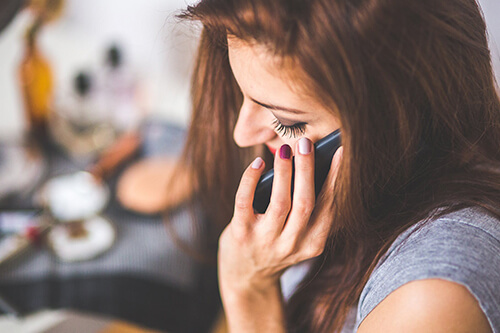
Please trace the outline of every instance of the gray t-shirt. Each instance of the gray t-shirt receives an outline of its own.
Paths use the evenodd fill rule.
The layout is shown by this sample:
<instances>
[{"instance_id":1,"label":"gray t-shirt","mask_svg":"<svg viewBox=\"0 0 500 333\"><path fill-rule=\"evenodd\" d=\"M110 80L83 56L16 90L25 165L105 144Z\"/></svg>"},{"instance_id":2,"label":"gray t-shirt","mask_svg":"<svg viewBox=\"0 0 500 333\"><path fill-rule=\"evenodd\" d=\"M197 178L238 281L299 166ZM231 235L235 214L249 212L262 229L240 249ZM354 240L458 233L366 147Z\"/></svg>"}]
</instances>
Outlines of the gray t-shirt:
<instances>
[{"instance_id":1,"label":"gray t-shirt","mask_svg":"<svg viewBox=\"0 0 500 333\"><path fill-rule=\"evenodd\" d=\"M361 294L357 308L352 311L342 333L355 332L361 323L372 310L393 291L411 281L434 278L449 280L463 285L474 295L486 316L494 333L500 333L500 221L481 208L467 208L441 217L421 225L418 224L400 235L381 259L372 273ZM291 295L298 279L292 280L293 272L304 274L306 264L285 273L282 280L285 299Z\"/></svg>"},{"instance_id":2,"label":"gray t-shirt","mask_svg":"<svg viewBox=\"0 0 500 333\"><path fill-rule=\"evenodd\" d=\"M479 208L468 208L444 216L438 219L428 222L415 231L415 227L411 228L399 236L385 255L381 259L370 277L361 294L357 310L356 323L356 329L365 317L385 298L392 292L403 285L411 281L434 278L439 278L455 282L464 286L474 295L486 316L494 333L500 332L500 221Z\"/></svg>"}]
</instances>

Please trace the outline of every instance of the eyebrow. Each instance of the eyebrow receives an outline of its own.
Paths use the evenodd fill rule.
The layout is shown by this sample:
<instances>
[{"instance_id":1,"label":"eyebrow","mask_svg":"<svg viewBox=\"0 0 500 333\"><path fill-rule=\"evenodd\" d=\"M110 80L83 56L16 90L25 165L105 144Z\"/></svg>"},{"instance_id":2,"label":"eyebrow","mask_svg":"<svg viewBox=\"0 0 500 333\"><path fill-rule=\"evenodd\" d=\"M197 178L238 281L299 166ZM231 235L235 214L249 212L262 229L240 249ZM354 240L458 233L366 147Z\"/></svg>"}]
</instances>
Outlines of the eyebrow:
<instances>
[{"instance_id":1,"label":"eyebrow","mask_svg":"<svg viewBox=\"0 0 500 333\"><path fill-rule=\"evenodd\" d=\"M255 99L250 97L251 100L255 103L263 107L274 110L284 111L293 113L298 114L303 114L307 112L301 110L284 107L271 104L266 104L256 100Z\"/></svg>"}]
</instances>

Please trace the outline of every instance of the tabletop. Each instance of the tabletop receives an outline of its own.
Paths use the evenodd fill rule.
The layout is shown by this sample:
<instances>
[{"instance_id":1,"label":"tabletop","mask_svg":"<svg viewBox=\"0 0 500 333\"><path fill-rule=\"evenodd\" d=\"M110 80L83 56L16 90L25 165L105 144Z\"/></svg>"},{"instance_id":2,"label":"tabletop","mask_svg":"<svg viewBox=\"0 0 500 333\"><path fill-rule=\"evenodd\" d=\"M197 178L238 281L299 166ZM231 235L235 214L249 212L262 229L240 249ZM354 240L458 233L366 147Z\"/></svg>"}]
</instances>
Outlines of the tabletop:
<instances>
[{"instance_id":1,"label":"tabletop","mask_svg":"<svg viewBox=\"0 0 500 333\"><path fill-rule=\"evenodd\" d=\"M0 294L7 299L23 312L28 313L47 308L67 308L98 313L129 321L153 329L175 332L201 332L208 331L220 306L215 267L202 264L181 249L167 229L161 216L149 216L132 213L123 208L112 199L103 214L116 226L117 239L109 251L92 260L73 263L64 263L54 257L49 249L42 247L30 251L19 258L0 266ZM151 120L142 125L143 145L135 160L148 156L168 155L173 156L179 154L185 137L185 130L174 125ZM197 246L196 231L203 227L203 215L186 205L171 213L170 222L175 233L188 245ZM82 168L63 154L57 153L50 160L49 177L75 171ZM116 181L115 176L109 183L113 198Z\"/></svg>"}]
</instances>

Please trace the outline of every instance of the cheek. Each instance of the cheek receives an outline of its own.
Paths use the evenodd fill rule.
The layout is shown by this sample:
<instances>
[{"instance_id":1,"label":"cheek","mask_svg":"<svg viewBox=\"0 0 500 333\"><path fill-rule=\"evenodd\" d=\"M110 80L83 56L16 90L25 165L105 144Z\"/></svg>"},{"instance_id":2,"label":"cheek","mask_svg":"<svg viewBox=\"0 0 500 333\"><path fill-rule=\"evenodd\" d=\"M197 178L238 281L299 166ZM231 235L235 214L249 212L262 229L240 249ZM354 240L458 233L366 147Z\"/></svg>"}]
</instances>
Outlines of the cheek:
<instances>
[{"instance_id":1,"label":"cheek","mask_svg":"<svg viewBox=\"0 0 500 333\"><path fill-rule=\"evenodd\" d=\"M309 132L311 133L307 133L308 138L314 143L315 143L320 140L327 136L336 130L340 128L340 124L337 120L332 117L328 119L325 116L325 121L319 126L318 126Z\"/></svg>"}]
</instances>

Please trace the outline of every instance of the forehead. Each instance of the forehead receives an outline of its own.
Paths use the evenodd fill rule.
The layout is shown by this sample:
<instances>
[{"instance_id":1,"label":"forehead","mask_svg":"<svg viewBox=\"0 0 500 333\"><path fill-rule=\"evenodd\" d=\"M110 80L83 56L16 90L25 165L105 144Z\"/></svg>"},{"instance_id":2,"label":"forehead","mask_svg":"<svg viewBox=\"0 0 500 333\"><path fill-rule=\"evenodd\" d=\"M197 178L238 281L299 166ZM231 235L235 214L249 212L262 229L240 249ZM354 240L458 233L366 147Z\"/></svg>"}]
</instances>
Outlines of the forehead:
<instances>
[{"instance_id":1,"label":"forehead","mask_svg":"<svg viewBox=\"0 0 500 333\"><path fill-rule=\"evenodd\" d=\"M232 36L228 36L228 51L231 67L235 67L242 66L247 67L251 66L253 70L263 71L274 76L284 79L293 75L293 66L286 64L290 62L281 57L274 55L267 46L253 41L245 41Z\"/></svg>"},{"instance_id":2,"label":"forehead","mask_svg":"<svg viewBox=\"0 0 500 333\"><path fill-rule=\"evenodd\" d=\"M269 109L275 117L292 121L303 121L313 125L308 135L316 140L339 128L340 124L332 108L324 106L314 94L312 90L307 90L307 85L301 78L303 74L297 69L290 66L291 63L278 58L262 45L247 43L240 40L228 40L228 51L230 64L235 78L246 100L253 101L255 106L259 105ZM253 102L249 102L247 106L251 109Z\"/></svg>"},{"instance_id":3,"label":"forehead","mask_svg":"<svg viewBox=\"0 0 500 333\"><path fill-rule=\"evenodd\" d=\"M304 106L304 99L306 96L310 105L312 98L307 96L304 82L301 78L300 72L291 59L286 59L273 55L265 45L243 41L234 37L228 37L228 52L230 64L235 78L239 85L243 94L247 96L265 103L293 106L300 109L298 106Z\"/></svg>"}]
</instances>

